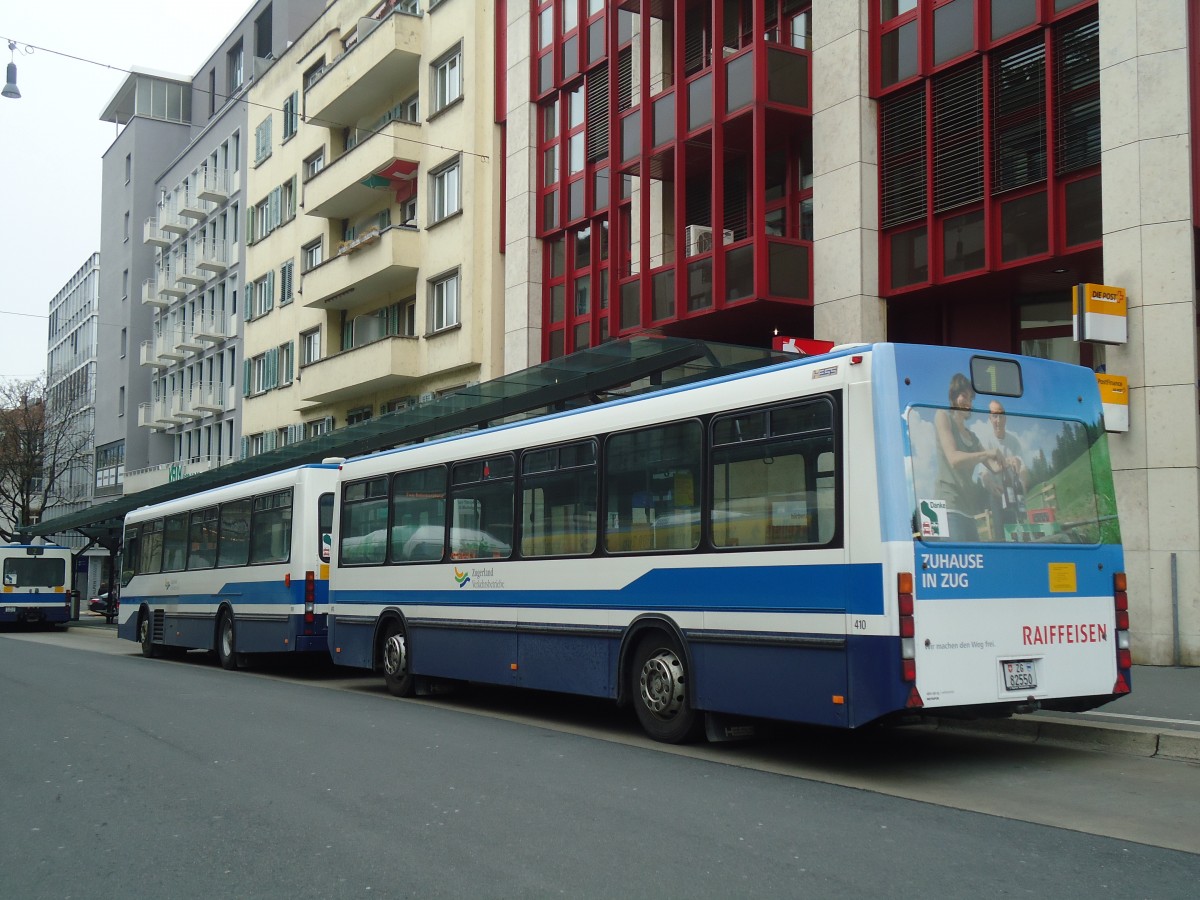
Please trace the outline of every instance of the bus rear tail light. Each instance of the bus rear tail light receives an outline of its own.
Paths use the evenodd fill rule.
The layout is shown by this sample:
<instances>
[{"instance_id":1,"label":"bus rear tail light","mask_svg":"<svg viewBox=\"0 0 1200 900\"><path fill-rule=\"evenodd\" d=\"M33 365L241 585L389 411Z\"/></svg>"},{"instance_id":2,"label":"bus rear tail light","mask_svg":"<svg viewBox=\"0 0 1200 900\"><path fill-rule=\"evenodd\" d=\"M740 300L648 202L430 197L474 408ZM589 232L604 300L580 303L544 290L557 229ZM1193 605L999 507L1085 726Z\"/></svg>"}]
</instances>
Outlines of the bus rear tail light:
<instances>
[{"instance_id":1,"label":"bus rear tail light","mask_svg":"<svg viewBox=\"0 0 1200 900\"><path fill-rule=\"evenodd\" d=\"M915 633L913 579L912 573L899 573L897 598L899 635L901 640L902 676L906 682L915 682L916 675L915 664Z\"/></svg>"},{"instance_id":2,"label":"bus rear tail light","mask_svg":"<svg viewBox=\"0 0 1200 900\"><path fill-rule=\"evenodd\" d=\"M905 706L910 709L922 708L924 704L916 685L914 597L914 581L912 573L898 573L897 582L897 598L898 628L901 645L901 679L910 685L909 693Z\"/></svg>"},{"instance_id":3,"label":"bus rear tail light","mask_svg":"<svg viewBox=\"0 0 1200 900\"><path fill-rule=\"evenodd\" d=\"M1113 575L1113 588L1116 634L1116 657L1118 672L1117 679L1113 689L1113 694L1122 694L1131 692L1127 675L1132 664L1130 635L1129 633L1130 621L1128 609L1127 582L1126 573L1118 572Z\"/></svg>"},{"instance_id":4,"label":"bus rear tail light","mask_svg":"<svg viewBox=\"0 0 1200 900\"><path fill-rule=\"evenodd\" d=\"M306 626L312 626L315 621L315 573L311 570L305 572L304 603L304 621ZM311 634L311 627L306 627L306 633Z\"/></svg>"}]
</instances>

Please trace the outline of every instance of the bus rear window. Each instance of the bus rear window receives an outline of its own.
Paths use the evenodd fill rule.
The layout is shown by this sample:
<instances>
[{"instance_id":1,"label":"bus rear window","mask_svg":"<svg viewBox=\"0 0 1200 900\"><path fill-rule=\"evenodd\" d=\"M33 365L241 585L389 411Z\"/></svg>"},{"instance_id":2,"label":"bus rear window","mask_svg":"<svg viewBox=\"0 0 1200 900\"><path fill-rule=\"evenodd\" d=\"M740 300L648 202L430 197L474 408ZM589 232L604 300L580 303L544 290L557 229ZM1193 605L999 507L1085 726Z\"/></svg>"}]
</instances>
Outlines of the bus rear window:
<instances>
[{"instance_id":1,"label":"bus rear window","mask_svg":"<svg viewBox=\"0 0 1200 900\"><path fill-rule=\"evenodd\" d=\"M910 490L913 494L913 536L924 541L1068 543L1120 543L1107 438L1102 428L1076 421L1009 414L1000 401L992 399L986 410L913 407L907 415L911 454Z\"/></svg>"},{"instance_id":2,"label":"bus rear window","mask_svg":"<svg viewBox=\"0 0 1200 900\"><path fill-rule=\"evenodd\" d=\"M65 561L60 558L26 557L6 558L3 565L3 583L5 587L24 588L49 588L60 587L65 584Z\"/></svg>"}]
</instances>

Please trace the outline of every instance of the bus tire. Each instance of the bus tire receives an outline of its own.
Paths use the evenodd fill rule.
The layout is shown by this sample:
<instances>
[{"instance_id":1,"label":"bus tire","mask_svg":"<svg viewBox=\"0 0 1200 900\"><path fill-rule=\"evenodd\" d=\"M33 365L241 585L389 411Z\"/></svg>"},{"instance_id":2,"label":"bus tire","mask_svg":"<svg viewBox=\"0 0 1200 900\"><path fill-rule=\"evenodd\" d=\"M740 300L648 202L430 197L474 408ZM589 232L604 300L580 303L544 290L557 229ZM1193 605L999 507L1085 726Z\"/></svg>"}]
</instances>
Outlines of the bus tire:
<instances>
[{"instance_id":1,"label":"bus tire","mask_svg":"<svg viewBox=\"0 0 1200 900\"><path fill-rule=\"evenodd\" d=\"M633 655L630 673L630 691L637 716L644 731L654 740L676 744L696 740L703 727L703 716L692 707L689 698L689 677L685 655L677 640L663 632L652 632L639 640Z\"/></svg>"},{"instance_id":2,"label":"bus tire","mask_svg":"<svg viewBox=\"0 0 1200 900\"><path fill-rule=\"evenodd\" d=\"M415 679L410 670L409 642L402 623L398 620L391 620L384 627L384 635L380 645L380 654L385 682L390 693L398 697L408 697L413 695L415 684Z\"/></svg>"},{"instance_id":3,"label":"bus tire","mask_svg":"<svg viewBox=\"0 0 1200 900\"><path fill-rule=\"evenodd\" d=\"M238 656L236 648L236 631L232 613L226 610L221 613L218 621L216 647L217 657L221 667L227 670L235 670L238 666Z\"/></svg>"},{"instance_id":4,"label":"bus tire","mask_svg":"<svg viewBox=\"0 0 1200 900\"><path fill-rule=\"evenodd\" d=\"M138 635L142 656L148 658L154 658L159 656L159 648L154 644L152 639L153 633L151 625L151 615L148 611L140 614L138 621Z\"/></svg>"}]
</instances>

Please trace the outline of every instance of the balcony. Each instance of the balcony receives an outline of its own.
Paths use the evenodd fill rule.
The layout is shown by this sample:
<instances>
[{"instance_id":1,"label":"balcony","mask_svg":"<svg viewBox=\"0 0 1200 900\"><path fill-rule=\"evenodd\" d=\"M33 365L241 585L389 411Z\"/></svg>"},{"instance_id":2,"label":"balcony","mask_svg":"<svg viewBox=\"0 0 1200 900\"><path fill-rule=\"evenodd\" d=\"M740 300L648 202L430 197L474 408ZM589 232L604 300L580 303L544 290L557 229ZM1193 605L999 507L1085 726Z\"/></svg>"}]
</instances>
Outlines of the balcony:
<instances>
[{"instance_id":1,"label":"balcony","mask_svg":"<svg viewBox=\"0 0 1200 900\"><path fill-rule=\"evenodd\" d=\"M224 170L213 170L205 169L200 173L197 191L199 199L216 203L224 202L236 190L235 183L236 173Z\"/></svg>"},{"instance_id":2,"label":"balcony","mask_svg":"<svg viewBox=\"0 0 1200 900\"><path fill-rule=\"evenodd\" d=\"M144 280L142 285L141 302L145 305L152 306L158 308L167 308L170 304L170 298L163 297L160 293L157 279L152 278Z\"/></svg>"},{"instance_id":3,"label":"balcony","mask_svg":"<svg viewBox=\"0 0 1200 900\"><path fill-rule=\"evenodd\" d=\"M303 368L299 382L302 401L314 403L332 403L358 396L368 396L374 393L398 390L408 383L429 373L423 372L419 343L414 337L386 337L375 342L322 359Z\"/></svg>"},{"instance_id":4,"label":"balcony","mask_svg":"<svg viewBox=\"0 0 1200 900\"><path fill-rule=\"evenodd\" d=\"M169 298L176 298L185 296L189 288L186 284L182 284L177 280L175 267L168 266L158 270L156 277L156 285L160 296L169 304Z\"/></svg>"},{"instance_id":5,"label":"balcony","mask_svg":"<svg viewBox=\"0 0 1200 900\"><path fill-rule=\"evenodd\" d=\"M173 329L156 336L158 358L173 362L182 361L186 355L185 351L178 348L179 339L178 334L179 329Z\"/></svg>"},{"instance_id":6,"label":"balcony","mask_svg":"<svg viewBox=\"0 0 1200 900\"><path fill-rule=\"evenodd\" d=\"M193 224L190 220L184 218L172 204L168 204L159 208L158 220L160 228L164 231L179 235L185 235L190 231Z\"/></svg>"},{"instance_id":7,"label":"balcony","mask_svg":"<svg viewBox=\"0 0 1200 900\"><path fill-rule=\"evenodd\" d=\"M141 366L152 367L160 369L165 369L169 364L167 361L160 358L153 340L141 341L139 361Z\"/></svg>"},{"instance_id":8,"label":"balcony","mask_svg":"<svg viewBox=\"0 0 1200 900\"><path fill-rule=\"evenodd\" d=\"M195 334L192 328L184 326L176 330L175 335L175 350L183 352L190 352L197 353L204 349L205 346Z\"/></svg>"},{"instance_id":9,"label":"balcony","mask_svg":"<svg viewBox=\"0 0 1200 900\"><path fill-rule=\"evenodd\" d=\"M301 286L305 305L315 309L338 310L359 307L386 296L402 297L415 292L421 248L421 232L414 228L392 226L378 233L377 239L364 236L321 265L304 274Z\"/></svg>"},{"instance_id":10,"label":"balcony","mask_svg":"<svg viewBox=\"0 0 1200 900\"><path fill-rule=\"evenodd\" d=\"M156 403L140 403L138 409L138 426L152 429L153 430L162 430L167 427L169 427L169 423L160 423L155 418Z\"/></svg>"},{"instance_id":11,"label":"balcony","mask_svg":"<svg viewBox=\"0 0 1200 900\"><path fill-rule=\"evenodd\" d=\"M157 217L150 217L145 221L143 231L143 243L163 248L169 247L171 243L175 240L174 236L161 228Z\"/></svg>"},{"instance_id":12,"label":"balcony","mask_svg":"<svg viewBox=\"0 0 1200 900\"><path fill-rule=\"evenodd\" d=\"M171 418L178 421L195 420L201 418L202 412L193 409L191 391L185 389L174 392L170 397L170 414Z\"/></svg>"},{"instance_id":13,"label":"balcony","mask_svg":"<svg viewBox=\"0 0 1200 900\"><path fill-rule=\"evenodd\" d=\"M209 202L201 198L198 184L189 183L186 188L179 196L179 212L181 216L194 220L201 220L207 217L211 209Z\"/></svg>"},{"instance_id":14,"label":"balcony","mask_svg":"<svg viewBox=\"0 0 1200 900\"><path fill-rule=\"evenodd\" d=\"M392 121L383 126L378 133L367 136L351 150L330 162L307 182L305 190L305 211L307 215L331 219L353 219L362 210L378 205L382 190L394 195L401 187L414 187L420 146L415 142L422 139L421 125L399 121Z\"/></svg>"},{"instance_id":15,"label":"balcony","mask_svg":"<svg viewBox=\"0 0 1200 900\"><path fill-rule=\"evenodd\" d=\"M224 273L230 265L230 246L228 241L216 239L200 241L195 246L194 250L196 266L200 269L209 272L219 274Z\"/></svg>"},{"instance_id":16,"label":"balcony","mask_svg":"<svg viewBox=\"0 0 1200 900\"><path fill-rule=\"evenodd\" d=\"M198 340L217 343L236 336L236 318L219 310L198 316L195 323L193 333Z\"/></svg>"},{"instance_id":17,"label":"balcony","mask_svg":"<svg viewBox=\"0 0 1200 900\"><path fill-rule=\"evenodd\" d=\"M229 411L234 408L234 400L233 387L223 383L200 383L195 388L192 399L192 408L199 411L205 415Z\"/></svg>"},{"instance_id":18,"label":"balcony","mask_svg":"<svg viewBox=\"0 0 1200 900\"><path fill-rule=\"evenodd\" d=\"M416 93L422 54L422 18L394 11L377 24L360 25L360 39L351 49L330 64L319 79L305 93L305 106L309 122L340 129L347 123L354 123L391 106L405 95L401 89L408 86L408 93Z\"/></svg>"},{"instance_id":19,"label":"balcony","mask_svg":"<svg viewBox=\"0 0 1200 900\"><path fill-rule=\"evenodd\" d=\"M192 256L182 260L177 268L177 282L184 284L187 289L204 285L210 276L209 272L199 267L197 256Z\"/></svg>"}]
</instances>

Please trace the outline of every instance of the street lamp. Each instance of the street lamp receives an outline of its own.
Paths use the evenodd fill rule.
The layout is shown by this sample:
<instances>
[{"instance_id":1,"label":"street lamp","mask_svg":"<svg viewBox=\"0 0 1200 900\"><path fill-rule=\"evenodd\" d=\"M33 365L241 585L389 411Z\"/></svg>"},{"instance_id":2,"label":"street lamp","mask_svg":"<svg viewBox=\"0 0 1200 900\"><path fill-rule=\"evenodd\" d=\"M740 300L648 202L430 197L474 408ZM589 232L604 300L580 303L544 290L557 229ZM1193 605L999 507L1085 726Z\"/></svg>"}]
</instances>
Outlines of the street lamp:
<instances>
[{"instance_id":1,"label":"street lamp","mask_svg":"<svg viewBox=\"0 0 1200 900\"><path fill-rule=\"evenodd\" d=\"M7 66L7 76L6 83L1 93L5 98L19 99L21 95L16 83L17 79L17 68L15 62L15 57L16 43L13 41L9 41L10 54L13 54L14 58Z\"/></svg>"}]
</instances>

